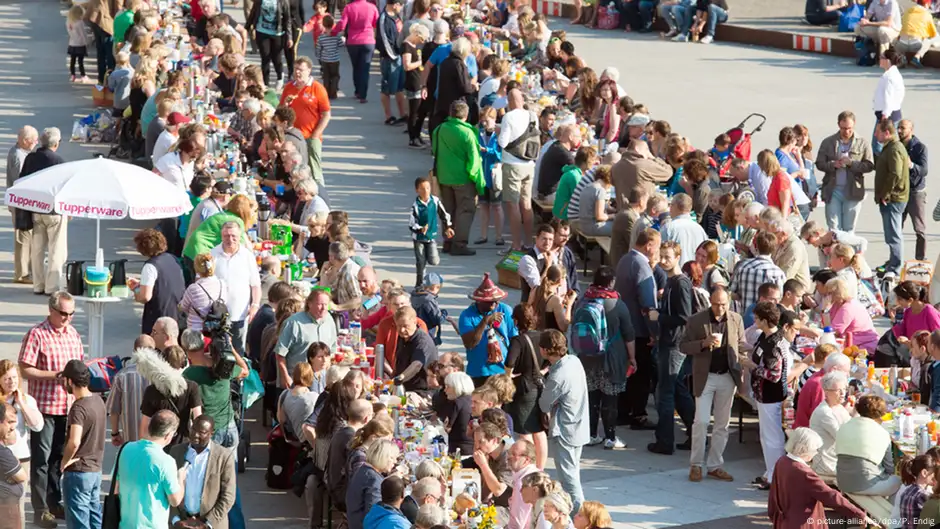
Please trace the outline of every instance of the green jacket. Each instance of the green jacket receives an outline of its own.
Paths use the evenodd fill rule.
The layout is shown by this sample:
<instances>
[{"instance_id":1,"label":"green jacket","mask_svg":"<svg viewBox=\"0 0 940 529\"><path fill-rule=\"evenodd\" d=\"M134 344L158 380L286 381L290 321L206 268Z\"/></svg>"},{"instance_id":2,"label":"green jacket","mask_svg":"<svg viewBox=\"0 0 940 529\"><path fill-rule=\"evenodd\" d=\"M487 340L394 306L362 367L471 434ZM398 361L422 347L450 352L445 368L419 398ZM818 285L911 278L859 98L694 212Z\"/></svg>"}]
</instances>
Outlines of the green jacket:
<instances>
[{"instance_id":1,"label":"green jacket","mask_svg":"<svg viewBox=\"0 0 940 529\"><path fill-rule=\"evenodd\" d=\"M910 187L910 158L904 145L897 138L893 138L884 144L882 151L876 158L875 163L874 192L876 204L884 201L888 203L905 203L909 201Z\"/></svg>"},{"instance_id":2,"label":"green jacket","mask_svg":"<svg viewBox=\"0 0 940 529\"><path fill-rule=\"evenodd\" d=\"M432 138L432 150L435 160L435 172L441 185L459 186L469 183L475 184L478 194L484 194L485 184L477 129L463 120L450 117L434 130Z\"/></svg>"},{"instance_id":3,"label":"green jacket","mask_svg":"<svg viewBox=\"0 0 940 529\"><path fill-rule=\"evenodd\" d=\"M234 221L242 228L243 240L247 240L245 233L244 224L241 218L229 212L222 212L211 216L203 221L200 225L186 241L183 252L183 256L195 260L195 257L203 253L207 253L217 246L222 243L222 226L227 222Z\"/></svg>"},{"instance_id":4,"label":"green jacket","mask_svg":"<svg viewBox=\"0 0 940 529\"><path fill-rule=\"evenodd\" d=\"M554 217L563 220L568 220L568 208L573 192L583 175L581 169L575 165L568 165L564 167L556 192L552 210Z\"/></svg>"}]
</instances>

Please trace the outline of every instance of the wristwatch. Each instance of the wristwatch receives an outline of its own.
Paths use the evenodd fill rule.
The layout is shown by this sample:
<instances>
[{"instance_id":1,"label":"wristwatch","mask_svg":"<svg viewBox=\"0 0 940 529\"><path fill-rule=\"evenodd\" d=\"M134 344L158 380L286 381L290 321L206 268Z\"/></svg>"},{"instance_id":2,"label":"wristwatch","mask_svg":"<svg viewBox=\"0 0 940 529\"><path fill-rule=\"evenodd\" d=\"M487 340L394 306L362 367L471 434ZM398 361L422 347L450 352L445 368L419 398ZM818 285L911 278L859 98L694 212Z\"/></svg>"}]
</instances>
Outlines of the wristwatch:
<instances>
[{"instance_id":1,"label":"wristwatch","mask_svg":"<svg viewBox=\"0 0 940 529\"><path fill-rule=\"evenodd\" d=\"M117 437L121 435L121 432L117 431L118 432L113 432L111 433L111 437L113 438Z\"/></svg>"}]
</instances>

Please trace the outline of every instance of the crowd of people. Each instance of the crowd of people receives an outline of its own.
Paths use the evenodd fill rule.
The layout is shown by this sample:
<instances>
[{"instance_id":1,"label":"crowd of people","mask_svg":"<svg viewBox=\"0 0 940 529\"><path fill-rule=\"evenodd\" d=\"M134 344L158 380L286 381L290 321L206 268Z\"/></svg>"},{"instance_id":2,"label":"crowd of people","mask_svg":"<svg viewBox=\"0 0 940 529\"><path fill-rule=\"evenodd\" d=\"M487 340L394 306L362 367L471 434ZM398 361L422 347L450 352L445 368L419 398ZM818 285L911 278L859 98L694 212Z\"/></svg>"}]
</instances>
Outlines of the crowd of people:
<instances>
[{"instance_id":1,"label":"crowd of people","mask_svg":"<svg viewBox=\"0 0 940 529\"><path fill-rule=\"evenodd\" d=\"M904 90L899 54L886 50L873 110L878 120L871 141L856 132L853 112L839 113L837 130L815 148L805 125L782 128L777 150L761 150L753 162L738 157L727 133L703 151L629 96L613 66L598 73L577 56L574 44L523 3L480 3L486 31L468 31L462 14L447 18L441 1L315 3L309 20L298 0L257 0L240 26L212 0L193 1L189 34L224 111L235 113L227 131L258 173L277 222L294 232L293 253L315 270L318 285L309 291L286 282L279 258L257 260L248 234L259 221L262 205L206 171L207 130L184 104L186 80L172 67L156 7L142 0L91 0L67 19L71 53L83 20L95 35L100 82L113 86L115 115L131 122L156 173L190 194L193 212L137 233L133 242L146 263L128 285L144 310L132 360L114 379L106 402L92 392L80 336L71 323L76 301L60 288L68 218L15 211L15 280L48 297L49 316L25 335L17 364L0 362L5 421L0 422L0 468L9 486L0 487L0 526L22 527L27 483L37 526L101 527L99 500L105 439L120 448L113 479L119 488L120 527L245 527L235 468L240 429L231 389L256 368L266 388L262 408L289 446L301 447L306 465L294 469L314 527L342 519L353 529L447 526L445 469L434 460L423 460L411 477L400 475L392 414L370 390L381 383L362 370L332 363L344 326L357 321L368 344L384 350L384 376L443 424L449 454L480 473L483 501L497 506L502 527L602 529L613 524L607 507L584 496L580 466L585 447L624 450L617 427L651 431L648 452L665 455L688 450L690 481L734 481L723 459L735 395L742 395L757 410L765 470L751 485L770 492L769 513L776 527L826 523L820 504L865 517L818 477L836 475L842 492L875 495L910 494L923 504L936 461L917 457L895 475L879 396L846 402L850 358L828 344L800 356L798 340L819 341L826 327L882 364L894 359L877 345L885 338L910 351L914 380L932 410L940 409L940 316L918 283L899 282L890 306L872 286L872 278L898 276L903 264L902 225L909 215L917 234L916 258L925 258L927 149L901 114ZM351 215L330 205L322 163L323 139L339 84L338 52L344 45L353 65L352 98L367 103L372 54L379 50L384 124L407 125L409 147L432 150L433 174L417 178L408 224L416 260L413 290L376 271L368 244L351 236ZM459 316L441 308L440 252L466 257L489 240L492 220L497 245L523 254L518 266L522 295L517 305L486 273ZM627 2L622 17L634 31L648 31L653 8L669 22L678 41L703 31L705 44L728 15L724 0L699 2ZM59 130L23 128L8 156L7 184L58 162ZM891 258L874 270L863 261L868 242L854 231L871 178ZM586 283L579 276L575 235L611 238L610 253ZM556 95L545 105L514 73L522 65ZM314 79L315 62L295 52L304 32L313 33L322 83ZM883 338L873 324L889 308L900 319ZM211 322L226 321L231 348L220 346ZM442 333L457 333L463 351L444 351ZM785 433L784 412L792 405L797 429ZM469 242L477 208L482 217L480 238ZM806 219L823 201L826 225ZM261 67L245 64L249 46L261 55ZM541 220L532 210L534 201L552 205ZM810 273L810 247L819 251L819 269ZM492 50L508 40L509 58Z\"/></svg>"}]
</instances>

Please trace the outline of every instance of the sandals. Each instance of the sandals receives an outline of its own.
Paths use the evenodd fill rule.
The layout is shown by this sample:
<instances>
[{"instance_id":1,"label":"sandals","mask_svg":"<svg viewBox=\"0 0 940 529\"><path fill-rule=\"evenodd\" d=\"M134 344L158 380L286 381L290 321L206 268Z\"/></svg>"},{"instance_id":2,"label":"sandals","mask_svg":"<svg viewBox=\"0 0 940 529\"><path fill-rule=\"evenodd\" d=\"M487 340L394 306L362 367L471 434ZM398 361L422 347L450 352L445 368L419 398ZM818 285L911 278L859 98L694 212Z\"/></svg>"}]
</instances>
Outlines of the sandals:
<instances>
[{"instance_id":1,"label":"sandals","mask_svg":"<svg viewBox=\"0 0 940 529\"><path fill-rule=\"evenodd\" d=\"M754 479L750 484L755 485L758 490L766 491L770 490L771 486L763 476L759 476Z\"/></svg>"}]
</instances>

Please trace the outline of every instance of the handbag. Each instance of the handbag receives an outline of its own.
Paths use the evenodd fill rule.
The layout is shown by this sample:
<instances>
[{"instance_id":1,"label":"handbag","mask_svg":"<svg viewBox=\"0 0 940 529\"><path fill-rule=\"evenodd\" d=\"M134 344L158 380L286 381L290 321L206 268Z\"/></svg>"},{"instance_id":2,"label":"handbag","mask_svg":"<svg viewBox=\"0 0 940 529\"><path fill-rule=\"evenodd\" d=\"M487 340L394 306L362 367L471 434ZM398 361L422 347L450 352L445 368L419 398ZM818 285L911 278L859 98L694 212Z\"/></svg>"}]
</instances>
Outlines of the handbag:
<instances>
[{"instance_id":1,"label":"handbag","mask_svg":"<svg viewBox=\"0 0 940 529\"><path fill-rule=\"evenodd\" d=\"M119 465L121 454L128 443L124 443L119 450L115 462L114 469L109 492L103 502L103 510L101 526L102 529L119 529L121 518L121 511L119 493L116 492L118 481L119 469Z\"/></svg>"}]
</instances>

